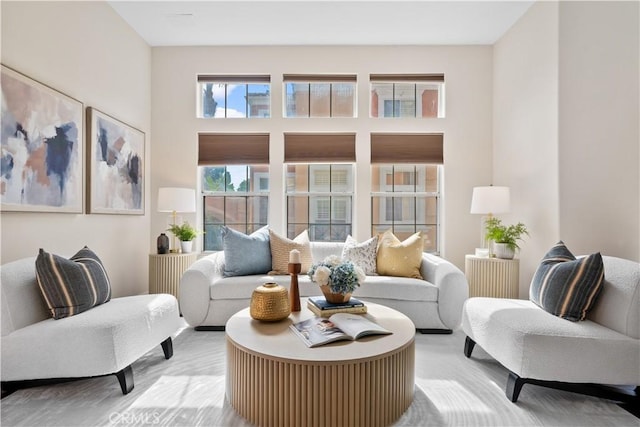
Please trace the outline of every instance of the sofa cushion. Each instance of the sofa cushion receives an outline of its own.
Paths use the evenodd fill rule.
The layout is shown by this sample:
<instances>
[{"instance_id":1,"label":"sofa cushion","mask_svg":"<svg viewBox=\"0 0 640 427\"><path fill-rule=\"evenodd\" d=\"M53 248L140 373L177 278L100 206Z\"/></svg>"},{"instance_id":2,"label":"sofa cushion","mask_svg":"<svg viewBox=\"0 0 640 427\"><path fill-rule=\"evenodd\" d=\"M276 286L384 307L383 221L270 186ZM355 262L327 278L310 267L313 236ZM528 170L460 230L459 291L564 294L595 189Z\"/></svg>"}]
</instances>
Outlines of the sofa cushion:
<instances>
[{"instance_id":1,"label":"sofa cushion","mask_svg":"<svg viewBox=\"0 0 640 427\"><path fill-rule=\"evenodd\" d=\"M593 305L602 287L604 276L604 267L600 252L578 259L572 254L561 240L544 256L542 261L535 273L530 286L530 300L548 312L562 318L573 321L584 320L587 313Z\"/></svg>"},{"instance_id":2,"label":"sofa cushion","mask_svg":"<svg viewBox=\"0 0 640 427\"><path fill-rule=\"evenodd\" d=\"M111 297L111 289L109 279L102 263L95 253L86 246L69 259L40 250L35 263L37 281L45 301L54 319L59 319L77 314L88 310L95 306L109 301Z\"/></svg>"},{"instance_id":3,"label":"sofa cushion","mask_svg":"<svg viewBox=\"0 0 640 427\"><path fill-rule=\"evenodd\" d=\"M268 227L264 226L250 235L248 235L224 226L222 230L223 247L225 258L225 265L223 273L225 277L259 274L266 274L271 270L272 262Z\"/></svg>"},{"instance_id":4,"label":"sofa cushion","mask_svg":"<svg viewBox=\"0 0 640 427\"><path fill-rule=\"evenodd\" d=\"M414 301L423 301L438 302L438 289L432 284L420 279L384 276L368 276L362 285L353 292L354 297L365 299L369 298ZM254 275L249 276L222 278L214 282L210 288L210 298L220 300L249 299L256 288L266 282L275 282L288 289L290 285L290 276L283 276ZM299 292L302 297L322 294L318 284L311 281L308 275L298 275Z\"/></svg>"},{"instance_id":5,"label":"sofa cushion","mask_svg":"<svg viewBox=\"0 0 640 427\"><path fill-rule=\"evenodd\" d=\"M301 274L306 274L312 264L313 259L307 229L301 233L292 240L285 237L281 236L269 229L269 235L272 261L272 265L270 274L288 274L289 255L291 251L295 249L300 252L301 268Z\"/></svg>"},{"instance_id":6,"label":"sofa cushion","mask_svg":"<svg viewBox=\"0 0 640 427\"><path fill-rule=\"evenodd\" d=\"M378 275L409 277L418 279L422 279L420 272L420 267L422 259L423 247L423 237L421 232L417 232L401 242L390 230L386 230L379 238L377 257L377 271Z\"/></svg>"},{"instance_id":7,"label":"sofa cushion","mask_svg":"<svg viewBox=\"0 0 640 427\"><path fill-rule=\"evenodd\" d=\"M345 261L349 261L363 269L364 273L367 275L374 275L378 272L376 266L377 260L376 260L378 241L378 235L359 244L357 240L350 235L348 235L343 248L341 258Z\"/></svg>"},{"instance_id":8,"label":"sofa cushion","mask_svg":"<svg viewBox=\"0 0 640 427\"><path fill-rule=\"evenodd\" d=\"M462 330L489 354L508 369L524 378L569 382L613 384L640 384L640 342L592 321L568 322L543 310L532 302L526 300L477 297L466 300L462 316Z\"/></svg>"},{"instance_id":9,"label":"sofa cushion","mask_svg":"<svg viewBox=\"0 0 640 427\"><path fill-rule=\"evenodd\" d=\"M129 365L179 330L183 323L179 316L178 304L176 298L168 294L150 294L115 298L107 304L103 304L79 315L57 320L51 318L19 329L8 336L2 338L2 368L1 375L3 381L96 376L114 373Z\"/></svg>"}]
</instances>

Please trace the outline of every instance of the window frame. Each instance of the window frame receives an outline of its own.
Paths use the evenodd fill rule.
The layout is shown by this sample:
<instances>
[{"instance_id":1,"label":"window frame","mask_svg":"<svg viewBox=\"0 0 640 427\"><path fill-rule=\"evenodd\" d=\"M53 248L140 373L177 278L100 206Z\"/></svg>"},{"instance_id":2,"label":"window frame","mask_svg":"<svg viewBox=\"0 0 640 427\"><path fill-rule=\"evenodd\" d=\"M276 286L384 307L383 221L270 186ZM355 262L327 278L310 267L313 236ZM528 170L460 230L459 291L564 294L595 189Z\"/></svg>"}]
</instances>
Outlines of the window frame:
<instances>
[{"instance_id":1,"label":"window frame","mask_svg":"<svg viewBox=\"0 0 640 427\"><path fill-rule=\"evenodd\" d=\"M270 168L270 165L258 164L248 164L244 165L202 165L198 167L199 173L200 196L202 201L202 225L205 232L208 226L227 226L236 230L238 225L244 224L244 232L248 234L262 227L269 224L270 182L266 189L260 189L263 179L269 179L269 171L260 171L251 173L250 168L255 167L265 167ZM252 191L227 191L228 186L226 180L229 166L236 167L240 166L245 168L245 174L246 180L250 180L254 183L249 187L255 189ZM205 190L203 180L205 168L224 168L225 183L223 184L224 190ZM244 223L236 222L228 222L227 205L227 198L240 198L244 199L245 207L245 219ZM222 198L223 203L222 222L218 223L207 221L207 198ZM264 223L261 221L253 222L249 222L250 215L250 211L253 211L253 217L259 220L262 209L262 206L250 205L250 199L254 199L266 201L266 219ZM203 243L203 252L214 252L223 250L222 246L219 248L213 248L207 247L208 240L205 235Z\"/></svg>"},{"instance_id":2,"label":"window frame","mask_svg":"<svg viewBox=\"0 0 640 427\"><path fill-rule=\"evenodd\" d=\"M372 163L370 180L374 181L373 177L374 169L379 168L380 191L371 191L371 213L375 211L375 199L379 199L378 214L379 222L374 222L374 216L371 217L371 235L375 235L376 228L387 227L395 233L397 227L413 227L413 232L420 231L419 225L424 225L428 229L435 226L435 249L425 251L438 255L441 251L442 186L443 164L438 164ZM426 166L418 169L416 179L412 185L414 191L401 191L408 189L404 188L399 191L393 191L397 188L396 183L386 184L386 176L390 174L393 182L394 174L399 170L404 173L404 169L414 168L414 170L419 166ZM414 212L412 220L395 221L396 210L395 199L409 198L414 200L413 205ZM436 191L417 191L418 183L425 181L428 166L436 167ZM424 219L428 217L428 199L434 199L436 204L435 223L418 223L419 216L417 212L419 205L424 204ZM390 208L393 215L392 219L386 219L389 208L386 203L390 198L394 204ZM390 191L383 191L383 187L391 187ZM403 187L410 187L407 185L399 184Z\"/></svg>"},{"instance_id":3,"label":"window frame","mask_svg":"<svg viewBox=\"0 0 640 427\"><path fill-rule=\"evenodd\" d=\"M197 82L197 100L196 117L202 119L239 119L237 118L251 119L272 118L271 97L271 87L270 76L238 75L231 76L221 75L198 75ZM214 111L214 116L205 116L204 99L204 88L206 84L219 85L224 85L223 91L224 93L224 116L216 116ZM249 90L251 85L262 85L267 86L265 95L268 95L267 107L268 115L250 115L251 105L249 99L251 94ZM245 106L244 116L237 117L235 116L228 116L228 105L229 85L238 86L244 85L244 108Z\"/></svg>"},{"instance_id":4,"label":"window frame","mask_svg":"<svg viewBox=\"0 0 640 427\"><path fill-rule=\"evenodd\" d=\"M325 118L357 118L357 98L358 94L357 79L356 75L305 75L285 74L283 77L283 117L287 119L293 119L300 118L304 119ZM289 94L289 85L307 85L307 96L306 115L302 114L298 115L290 115L289 99L293 97L293 92ZM351 85L352 102L351 105L352 115L334 115L335 104L339 102L336 94L341 90L337 87L333 85ZM317 90L321 89L323 85L329 85L328 92L328 115L312 115L313 103L312 97L314 86L318 86Z\"/></svg>"},{"instance_id":5,"label":"window frame","mask_svg":"<svg viewBox=\"0 0 640 427\"><path fill-rule=\"evenodd\" d=\"M337 239L332 239L333 233L332 226L345 226L347 235L352 233L353 225L353 206L355 194L355 186L354 181L355 163L302 163L289 163L285 165L285 212L287 236L291 238L295 237L296 225L305 224L309 232L310 241L345 241L346 235ZM305 222L290 222L290 201L291 197L307 197L307 216ZM295 182L295 173L289 171L289 166L302 165L307 166L307 191L290 189L289 182ZM320 167L324 167L315 171L323 171L328 165L329 178L328 189L324 190L313 187L313 176L314 168ZM346 171L346 184L337 189L333 189L333 171ZM329 226L329 240L316 240L313 226ZM321 220L317 218L319 212L327 209L320 207L320 203L326 204L328 201L328 219ZM344 210L344 219L336 216L337 207L344 201L344 206L340 206L340 210Z\"/></svg>"},{"instance_id":6,"label":"window frame","mask_svg":"<svg viewBox=\"0 0 640 427\"><path fill-rule=\"evenodd\" d=\"M444 74L426 74L422 75L404 74L395 74L391 75L377 74L371 74L369 80L369 117L378 119L391 118L416 118L420 119L437 118L445 118L445 85ZM418 93L422 94L427 90L436 90L438 95L437 110L437 114L435 117L429 116L424 117L423 106L423 102L419 100ZM396 95L401 85L413 85L412 90L407 87L403 88L413 93L412 97ZM402 103L413 102L413 115L404 115L400 114L403 110ZM387 105L391 105L392 115L386 115ZM391 91L391 96L380 97L380 93L388 92ZM374 106L378 106L376 115L373 114ZM380 87L384 85L391 85L385 89ZM378 96L374 103L374 93Z\"/></svg>"}]
</instances>

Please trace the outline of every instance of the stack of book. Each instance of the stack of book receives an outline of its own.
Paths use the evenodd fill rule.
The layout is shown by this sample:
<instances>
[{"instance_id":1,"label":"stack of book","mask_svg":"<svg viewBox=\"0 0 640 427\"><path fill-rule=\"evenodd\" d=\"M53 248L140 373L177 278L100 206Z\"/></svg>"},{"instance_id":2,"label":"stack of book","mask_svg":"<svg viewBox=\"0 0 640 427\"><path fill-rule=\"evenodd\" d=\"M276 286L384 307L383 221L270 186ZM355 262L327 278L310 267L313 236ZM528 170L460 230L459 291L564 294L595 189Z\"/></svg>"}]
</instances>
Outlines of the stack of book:
<instances>
[{"instance_id":1,"label":"stack of book","mask_svg":"<svg viewBox=\"0 0 640 427\"><path fill-rule=\"evenodd\" d=\"M309 297L307 301L307 306L315 315L323 317L328 317L337 313L348 313L363 314L367 312L367 306L361 301L352 297L348 302L337 304L327 302L324 297L317 296L315 297Z\"/></svg>"}]
</instances>

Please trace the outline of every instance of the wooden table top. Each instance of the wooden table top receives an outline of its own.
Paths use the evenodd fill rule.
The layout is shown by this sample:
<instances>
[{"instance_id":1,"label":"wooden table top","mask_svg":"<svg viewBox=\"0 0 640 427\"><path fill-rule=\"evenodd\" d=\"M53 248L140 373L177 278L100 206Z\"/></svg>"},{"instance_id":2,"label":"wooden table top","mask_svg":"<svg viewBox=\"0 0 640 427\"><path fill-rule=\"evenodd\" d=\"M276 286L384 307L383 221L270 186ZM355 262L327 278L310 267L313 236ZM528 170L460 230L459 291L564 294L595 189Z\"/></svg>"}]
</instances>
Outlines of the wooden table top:
<instances>
[{"instance_id":1,"label":"wooden table top","mask_svg":"<svg viewBox=\"0 0 640 427\"><path fill-rule=\"evenodd\" d=\"M415 325L407 316L391 308L377 304L365 302L368 312L364 316L383 327L392 331L392 335L374 335L361 338L355 341L343 340L308 349L304 342L288 328L292 324L315 316L307 307L306 298L301 298L301 311L293 313L287 318L278 322L261 322L250 317L249 308L240 311L232 316L228 321L225 328L227 337L236 345L241 347L250 352L278 360L325 363L329 364L375 358L408 345L415 339Z\"/></svg>"}]
</instances>

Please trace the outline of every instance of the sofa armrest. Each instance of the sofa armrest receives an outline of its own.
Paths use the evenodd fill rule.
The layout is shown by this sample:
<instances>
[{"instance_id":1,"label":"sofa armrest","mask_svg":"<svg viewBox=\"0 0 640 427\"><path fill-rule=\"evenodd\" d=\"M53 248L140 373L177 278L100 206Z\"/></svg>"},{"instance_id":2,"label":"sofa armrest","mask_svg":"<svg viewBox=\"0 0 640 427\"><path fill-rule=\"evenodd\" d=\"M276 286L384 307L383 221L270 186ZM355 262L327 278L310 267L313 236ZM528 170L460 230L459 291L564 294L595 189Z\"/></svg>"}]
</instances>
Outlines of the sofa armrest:
<instances>
[{"instance_id":1,"label":"sofa armrest","mask_svg":"<svg viewBox=\"0 0 640 427\"><path fill-rule=\"evenodd\" d=\"M201 325L205 320L208 314L210 299L210 289L212 284L219 279L223 277L224 265L224 252L220 251L199 259L188 268L183 274L180 281L180 298L179 298L181 313L188 324L195 327Z\"/></svg>"},{"instance_id":2,"label":"sofa armrest","mask_svg":"<svg viewBox=\"0 0 640 427\"><path fill-rule=\"evenodd\" d=\"M420 270L421 274L425 280L435 285L438 289L438 307L439 315L443 323L449 328L453 330L459 327L461 319L463 305L469 294L468 287L468 283L463 272L450 262L440 257L431 254L423 253Z\"/></svg>"}]
</instances>

